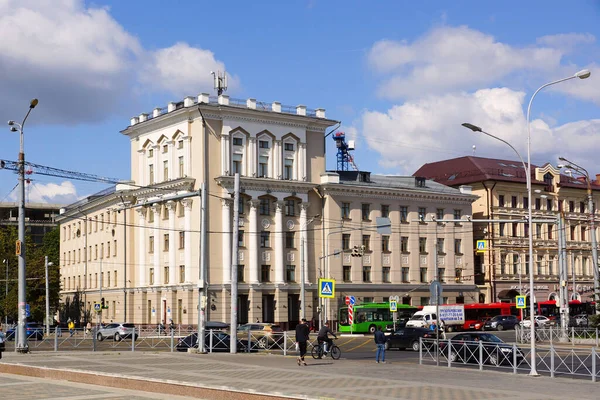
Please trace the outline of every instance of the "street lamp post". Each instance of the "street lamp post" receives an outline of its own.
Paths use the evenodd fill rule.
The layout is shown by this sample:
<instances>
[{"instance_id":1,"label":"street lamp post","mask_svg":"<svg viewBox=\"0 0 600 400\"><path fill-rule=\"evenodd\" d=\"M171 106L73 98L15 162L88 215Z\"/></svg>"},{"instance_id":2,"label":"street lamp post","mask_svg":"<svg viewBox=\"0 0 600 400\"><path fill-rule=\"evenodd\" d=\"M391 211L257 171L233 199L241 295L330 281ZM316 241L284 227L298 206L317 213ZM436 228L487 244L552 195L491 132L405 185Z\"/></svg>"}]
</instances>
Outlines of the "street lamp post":
<instances>
[{"instance_id":1,"label":"street lamp post","mask_svg":"<svg viewBox=\"0 0 600 400\"><path fill-rule=\"evenodd\" d=\"M600 288L598 262L597 244L595 230L595 214L592 189L591 187L591 183L588 171L584 168L563 157L559 157L560 160L569 164L563 166L565 167L574 170L585 177L587 185L587 192L588 206L590 217L590 234L592 258L592 264L594 275L594 301L597 306L598 304L598 296ZM596 306L595 311L597 315L600 312ZM562 167L560 164L558 168Z\"/></svg>"},{"instance_id":2,"label":"street lamp post","mask_svg":"<svg viewBox=\"0 0 600 400\"><path fill-rule=\"evenodd\" d=\"M48 256L45 256L45 281L46 303L45 301L46 310L45 319L46 335L50 334L49 320L50 314L49 282L49 273L48 268L54 264L52 262L48 262Z\"/></svg>"},{"instance_id":3,"label":"street lamp post","mask_svg":"<svg viewBox=\"0 0 600 400\"><path fill-rule=\"evenodd\" d=\"M8 315L8 306L7 308L8 302L8 281L9 277L8 272L8 264L9 260L8 259L4 259L3 261L6 265L6 270L5 291L5 306L4 304L5 311L4 309L5 315L5 325L7 328L8 324L8 319L7 321Z\"/></svg>"},{"instance_id":4,"label":"street lamp post","mask_svg":"<svg viewBox=\"0 0 600 400\"><path fill-rule=\"evenodd\" d=\"M25 168L24 145L24 125L30 113L38 104L38 99L33 99L30 103L29 109L21 124L19 124L14 121L7 121L11 131L20 133L20 148L18 161L19 165L18 194L19 198L18 219L18 237L16 254L18 257L18 305L17 309L18 315L18 321L16 343L15 347L16 351L23 353L28 353L28 347L25 327L26 323L26 290L25 227Z\"/></svg>"}]
</instances>

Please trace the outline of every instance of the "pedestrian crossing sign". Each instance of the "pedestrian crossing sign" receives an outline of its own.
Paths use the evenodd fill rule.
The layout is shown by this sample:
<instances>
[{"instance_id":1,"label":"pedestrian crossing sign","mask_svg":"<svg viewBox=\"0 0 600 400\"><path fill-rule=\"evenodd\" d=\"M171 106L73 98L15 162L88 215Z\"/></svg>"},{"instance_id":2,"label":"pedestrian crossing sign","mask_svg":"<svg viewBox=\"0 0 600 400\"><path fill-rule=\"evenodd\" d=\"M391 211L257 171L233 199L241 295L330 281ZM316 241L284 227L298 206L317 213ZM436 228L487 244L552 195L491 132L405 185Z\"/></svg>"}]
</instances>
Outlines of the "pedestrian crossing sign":
<instances>
[{"instance_id":1,"label":"pedestrian crossing sign","mask_svg":"<svg viewBox=\"0 0 600 400\"><path fill-rule=\"evenodd\" d=\"M333 279L319 279L319 297L324 298L334 298L335 294L335 280Z\"/></svg>"},{"instance_id":2,"label":"pedestrian crossing sign","mask_svg":"<svg viewBox=\"0 0 600 400\"><path fill-rule=\"evenodd\" d=\"M390 302L390 311L393 312L397 312L397 302L392 300Z\"/></svg>"},{"instance_id":3,"label":"pedestrian crossing sign","mask_svg":"<svg viewBox=\"0 0 600 400\"><path fill-rule=\"evenodd\" d=\"M522 309L526 308L526 296L516 296L516 308L518 309Z\"/></svg>"},{"instance_id":4,"label":"pedestrian crossing sign","mask_svg":"<svg viewBox=\"0 0 600 400\"><path fill-rule=\"evenodd\" d=\"M476 252L478 253L482 253L488 250L487 240L477 240L476 243Z\"/></svg>"}]
</instances>

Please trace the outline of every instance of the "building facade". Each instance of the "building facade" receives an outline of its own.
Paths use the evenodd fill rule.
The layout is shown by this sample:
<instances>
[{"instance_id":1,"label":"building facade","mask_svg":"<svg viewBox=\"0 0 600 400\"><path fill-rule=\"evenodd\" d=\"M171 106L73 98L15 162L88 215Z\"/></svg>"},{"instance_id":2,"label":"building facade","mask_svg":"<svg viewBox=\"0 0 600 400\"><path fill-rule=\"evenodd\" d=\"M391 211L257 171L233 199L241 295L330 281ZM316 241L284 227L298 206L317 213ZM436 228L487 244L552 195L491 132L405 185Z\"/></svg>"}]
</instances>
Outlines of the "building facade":
<instances>
[{"instance_id":1,"label":"building facade","mask_svg":"<svg viewBox=\"0 0 600 400\"><path fill-rule=\"evenodd\" d=\"M482 301L513 301L516 295L530 295L529 268L533 268L535 282L533 290L537 302L559 298L558 226L556 222L533 223L533 239L534 259L529 261L528 246L528 224L510 221L525 220L528 213L528 195L525 172L521 162L468 156L426 164L414 174L427 177L445 185L456 186L468 184L479 197L473 204L473 219L500 220L504 222L473 222L474 240L486 240L486 250L476 255L475 262L476 281L482 292ZM568 291L572 300L589 301L593 298L594 274L592 266L590 220L592 214L598 219L598 212L588 208L586 181L563 174L549 163L541 167L532 165L532 216L534 220L556 220L564 217L567 245ZM594 178L591 184L594 205L600 198L600 183Z\"/></svg>"},{"instance_id":2,"label":"building facade","mask_svg":"<svg viewBox=\"0 0 600 400\"><path fill-rule=\"evenodd\" d=\"M26 234L31 236L34 244L42 244L44 235L56 227L55 217L57 216L62 205L43 203L27 203L25 211ZM18 226L18 203L14 202L0 202L0 227L5 227L14 226L16 230Z\"/></svg>"},{"instance_id":3,"label":"building facade","mask_svg":"<svg viewBox=\"0 0 600 400\"><path fill-rule=\"evenodd\" d=\"M351 182L340 174L325 173L325 131L338 122L325 118L325 110L260 103L253 99L237 100L222 95L217 98L204 94L131 119L131 125L122 131L131 142L131 180L65 208L60 215L63 298L81 293L89 311L104 298L103 320L128 321L150 326L171 319L177 324L195 325L198 317L201 251L207 256L206 319L229 321L231 310L232 245L238 244L238 322L256 321L280 323L284 328L292 327L300 319L301 287L306 288L305 311L307 318L319 318L324 309L318 305L317 284L319 277L332 277L339 283L338 298L348 292L380 301L393 294L416 296L411 302L419 305L428 294L428 283L433 277L435 235L446 239L437 262L447 266L441 275L450 277L447 294L451 301L472 295L475 286L466 279L473 264L471 254L454 251L457 239L466 242L473 240L471 231L457 226L437 227L412 222L421 207L468 215L474 196L423 180L417 188L413 177L391 180L384 177L368 182ZM327 252L342 245L343 236L333 236L341 225L367 229L367 222L354 215L368 203L373 211L368 218L372 221L386 206L392 221L393 232L385 238L372 234L379 247L365 253L361 260L348 260L349 252L328 258ZM198 192L202 183L207 188L207 247L200 249L201 199ZM232 238L234 173L240 173L239 236ZM328 319L336 320L338 299L326 303ZM350 233L350 243L365 240L358 229ZM402 256L401 246L405 226L409 242ZM427 240L419 253L417 233ZM348 217L342 218L342 202L348 211ZM405 212L409 220L401 222L400 212ZM370 278L362 264L372 267ZM407 277L401 268L410 268Z\"/></svg>"}]
</instances>

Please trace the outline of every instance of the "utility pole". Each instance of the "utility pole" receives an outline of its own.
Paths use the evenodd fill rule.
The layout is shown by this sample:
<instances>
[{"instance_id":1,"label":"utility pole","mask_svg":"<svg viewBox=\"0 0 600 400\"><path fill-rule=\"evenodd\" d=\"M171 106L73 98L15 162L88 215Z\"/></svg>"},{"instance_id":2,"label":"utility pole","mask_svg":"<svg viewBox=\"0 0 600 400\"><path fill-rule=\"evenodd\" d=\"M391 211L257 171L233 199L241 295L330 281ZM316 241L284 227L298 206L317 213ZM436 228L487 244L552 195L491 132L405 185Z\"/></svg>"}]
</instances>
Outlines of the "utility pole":
<instances>
[{"instance_id":1,"label":"utility pole","mask_svg":"<svg viewBox=\"0 0 600 400\"><path fill-rule=\"evenodd\" d=\"M9 273L8 275L9 269L8 270L9 263L9 259L4 259L6 260L3 260L6 265L6 270L5 291L5 326L8 327L8 320L7 322L8 314L8 298L7 300L8 294L8 285Z\"/></svg>"},{"instance_id":2,"label":"utility pole","mask_svg":"<svg viewBox=\"0 0 600 400\"><path fill-rule=\"evenodd\" d=\"M201 183L201 224L200 229L201 233L200 240L200 265L198 289L198 348L203 354L205 351L205 327L207 300L206 275L207 257L206 241L207 237L206 232L206 221L207 197L206 182Z\"/></svg>"},{"instance_id":3,"label":"utility pole","mask_svg":"<svg viewBox=\"0 0 600 400\"><path fill-rule=\"evenodd\" d=\"M52 262L48 262L48 256L45 256L45 289L46 297L45 301L46 311L45 325L46 329L46 335L50 335L50 328L49 324L50 324L49 320L50 316L50 308L49 303L50 305L49 288L49 273L48 268L54 264Z\"/></svg>"},{"instance_id":4,"label":"utility pole","mask_svg":"<svg viewBox=\"0 0 600 400\"><path fill-rule=\"evenodd\" d=\"M561 320L561 335L559 340L562 342L568 341L569 308L568 289L568 273L566 251L566 242L565 225L564 212L560 211L558 219L558 244L559 266L559 302L560 300L559 308Z\"/></svg>"},{"instance_id":5,"label":"utility pole","mask_svg":"<svg viewBox=\"0 0 600 400\"><path fill-rule=\"evenodd\" d=\"M239 173L235 173L234 190L233 222L232 245L231 290L231 311L230 334L230 353L233 354L237 353L237 320L238 314L237 305L238 289L237 285L238 275L238 259L239 243L238 239L239 231L239 203L240 181L240 177ZM276 228L281 230L281 227Z\"/></svg>"}]
</instances>

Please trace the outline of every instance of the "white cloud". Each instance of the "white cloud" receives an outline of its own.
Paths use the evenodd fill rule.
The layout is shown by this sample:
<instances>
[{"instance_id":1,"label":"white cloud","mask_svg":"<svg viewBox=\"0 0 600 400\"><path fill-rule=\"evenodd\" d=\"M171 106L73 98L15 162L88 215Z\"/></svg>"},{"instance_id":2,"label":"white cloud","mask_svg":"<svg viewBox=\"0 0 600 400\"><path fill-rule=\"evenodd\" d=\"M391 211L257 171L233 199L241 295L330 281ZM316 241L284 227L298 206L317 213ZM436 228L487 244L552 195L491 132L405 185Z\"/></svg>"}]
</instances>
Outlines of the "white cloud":
<instances>
[{"instance_id":1,"label":"white cloud","mask_svg":"<svg viewBox=\"0 0 600 400\"><path fill-rule=\"evenodd\" d=\"M374 70L385 75L384 82L378 87L378 93L384 98L410 98L443 93L447 91L476 89L492 84L514 72L540 72L546 73L558 69L564 52L551 46L527 47L517 47L499 42L492 36L464 26L458 27L445 26L434 29L413 42L383 40L374 44L368 56L368 61ZM558 37L547 37L541 41L555 44L560 41ZM560 43L575 42L575 37L565 38Z\"/></svg>"},{"instance_id":2,"label":"white cloud","mask_svg":"<svg viewBox=\"0 0 600 400\"><path fill-rule=\"evenodd\" d=\"M162 90L181 96L198 93L200 89L208 90L213 88L213 77L210 72L226 71L224 63L215 59L214 53L208 50L191 47L186 43L180 42L171 47L158 50L150 54L150 63L143 71L140 78L142 82L157 89ZM238 77L228 75L228 87L234 89L238 84Z\"/></svg>"},{"instance_id":3,"label":"white cloud","mask_svg":"<svg viewBox=\"0 0 600 400\"><path fill-rule=\"evenodd\" d=\"M462 93L431 96L392 107L387 112L367 111L362 114L361 135L369 147L382 155L379 163L382 168L393 168L404 174L411 174L425 163L472 154L472 145L476 146L476 156L519 160L514 152L504 143L479 133L474 133L460 125L465 121L481 127L482 129L511 143L527 162L526 119L523 110L524 93L505 88L479 90L474 93ZM585 165L593 165L595 147L588 145L600 127L600 120L583 121L552 128L544 121L538 119L531 122L532 163L556 162L560 150L572 154Z\"/></svg>"},{"instance_id":4,"label":"white cloud","mask_svg":"<svg viewBox=\"0 0 600 400\"><path fill-rule=\"evenodd\" d=\"M153 71L150 89L180 93L193 94L212 89L212 82L209 73L211 68L224 70L225 66L214 58L210 51L192 47L184 43L152 52L145 50L139 40L116 21L111 15L109 9L85 4L84 0L0 0L0 76L0 121L20 117L32 97L39 98L40 104L32 120L46 123L73 124L102 120L115 113L130 113L124 106L132 107L133 88L141 81L147 83L145 72ZM231 83L238 83L235 77Z\"/></svg>"},{"instance_id":5,"label":"white cloud","mask_svg":"<svg viewBox=\"0 0 600 400\"><path fill-rule=\"evenodd\" d=\"M28 183L26 187L26 201L32 203L70 204L71 204L79 200L76 189L72 182L68 181L64 181L60 184L50 183L44 184L35 182ZM12 201L17 201L17 196L16 192L13 192L10 197Z\"/></svg>"},{"instance_id":6,"label":"white cloud","mask_svg":"<svg viewBox=\"0 0 600 400\"><path fill-rule=\"evenodd\" d=\"M564 53L569 52L573 50L576 46L595 43L596 39L594 35L587 33L588 34L576 33L569 33L565 34L548 35L538 38L537 41L538 44L551 47L561 49Z\"/></svg>"}]
</instances>

